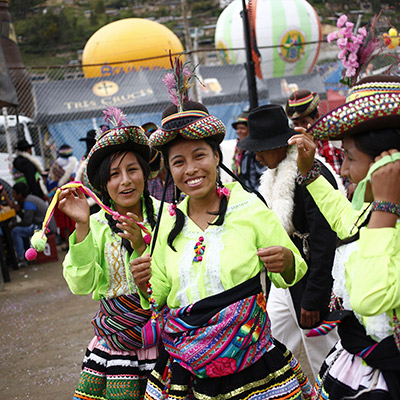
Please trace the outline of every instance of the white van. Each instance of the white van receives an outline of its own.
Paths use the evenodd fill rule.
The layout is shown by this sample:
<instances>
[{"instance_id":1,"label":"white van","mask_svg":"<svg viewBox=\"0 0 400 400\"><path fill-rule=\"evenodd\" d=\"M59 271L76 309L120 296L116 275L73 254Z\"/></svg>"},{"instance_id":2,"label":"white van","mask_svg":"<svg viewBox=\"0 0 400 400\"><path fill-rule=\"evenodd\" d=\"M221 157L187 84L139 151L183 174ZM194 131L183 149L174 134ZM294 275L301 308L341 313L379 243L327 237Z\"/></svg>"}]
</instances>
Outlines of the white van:
<instances>
[{"instance_id":1,"label":"white van","mask_svg":"<svg viewBox=\"0 0 400 400\"><path fill-rule=\"evenodd\" d=\"M39 132L38 128L34 121L30 118L25 116L18 116L18 125L17 122L17 116L13 115L7 115L8 130L10 138L12 152L11 157L8 151L5 124L5 117L0 114L0 177L6 181L12 186L14 184L11 172L12 168L12 162L13 158L12 155L15 154L15 148L18 141L24 138L31 144L33 144L32 150L32 154L38 158L43 165L41 154Z\"/></svg>"}]
</instances>

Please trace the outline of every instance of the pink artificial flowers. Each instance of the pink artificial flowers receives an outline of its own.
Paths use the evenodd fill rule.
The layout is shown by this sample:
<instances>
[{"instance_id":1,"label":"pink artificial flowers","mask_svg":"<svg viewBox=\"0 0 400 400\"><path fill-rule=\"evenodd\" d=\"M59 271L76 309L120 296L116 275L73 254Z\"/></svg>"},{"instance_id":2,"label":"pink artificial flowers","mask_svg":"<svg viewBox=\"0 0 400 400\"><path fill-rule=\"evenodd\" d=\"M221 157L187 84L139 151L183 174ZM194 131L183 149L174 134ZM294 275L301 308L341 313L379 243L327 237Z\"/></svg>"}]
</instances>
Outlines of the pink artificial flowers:
<instances>
[{"instance_id":1,"label":"pink artificial flowers","mask_svg":"<svg viewBox=\"0 0 400 400\"><path fill-rule=\"evenodd\" d=\"M342 64L346 70L345 76L349 78L356 76L356 72L360 65L358 57L358 52L364 41L367 36L367 30L363 27L359 29L357 34L353 34L354 25L352 22L348 22L347 16L343 14L338 19L337 26L340 30L328 34L327 39L329 43L336 40L340 50L338 57L341 60Z\"/></svg>"}]
</instances>

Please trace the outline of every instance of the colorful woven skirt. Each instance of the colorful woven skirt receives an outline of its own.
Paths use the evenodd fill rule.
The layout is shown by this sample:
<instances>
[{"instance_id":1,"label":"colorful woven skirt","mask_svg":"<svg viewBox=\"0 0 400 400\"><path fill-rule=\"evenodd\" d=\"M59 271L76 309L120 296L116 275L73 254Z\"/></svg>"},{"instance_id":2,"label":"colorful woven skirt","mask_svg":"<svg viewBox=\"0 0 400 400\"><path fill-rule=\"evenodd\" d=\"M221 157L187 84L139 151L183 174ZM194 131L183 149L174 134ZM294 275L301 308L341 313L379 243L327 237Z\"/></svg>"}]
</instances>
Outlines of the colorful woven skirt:
<instances>
[{"instance_id":1,"label":"colorful woven skirt","mask_svg":"<svg viewBox=\"0 0 400 400\"><path fill-rule=\"evenodd\" d=\"M120 351L112 350L106 346L105 342L100 342L98 338L94 337L88 347L83 363L80 380L76 389L73 400L107 400L111 399L120 400L128 400L143 399L148 376L155 366L158 352L156 347L145 349L138 349L135 351Z\"/></svg>"},{"instance_id":2,"label":"colorful woven skirt","mask_svg":"<svg viewBox=\"0 0 400 400\"><path fill-rule=\"evenodd\" d=\"M168 390L166 390L167 382L167 372L170 357L164 349L161 353L155 368L148 380L145 397L152 400L165 398L166 393L169 400L197 399L206 400L218 399L243 400L258 400L262 399L277 400L294 400L311 399L313 390L307 378L303 372L298 362L285 346L277 342L262 358L249 367L237 373L221 377L203 379L196 377L177 363L171 364L171 376Z\"/></svg>"}]
</instances>

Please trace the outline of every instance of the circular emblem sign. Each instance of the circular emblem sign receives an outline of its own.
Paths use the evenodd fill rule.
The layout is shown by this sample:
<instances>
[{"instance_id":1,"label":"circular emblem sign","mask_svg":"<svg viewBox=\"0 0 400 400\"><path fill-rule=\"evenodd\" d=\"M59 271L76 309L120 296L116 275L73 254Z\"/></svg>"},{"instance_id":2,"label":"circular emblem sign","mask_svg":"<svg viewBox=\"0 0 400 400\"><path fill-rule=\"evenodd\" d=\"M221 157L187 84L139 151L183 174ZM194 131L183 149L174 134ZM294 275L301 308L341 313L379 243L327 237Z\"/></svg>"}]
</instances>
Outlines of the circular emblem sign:
<instances>
[{"instance_id":1,"label":"circular emblem sign","mask_svg":"<svg viewBox=\"0 0 400 400\"><path fill-rule=\"evenodd\" d=\"M304 53L306 40L304 35L301 31L291 29L284 32L282 36L280 41L279 54L283 60L289 63L294 63L300 60Z\"/></svg>"},{"instance_id":2,"label":"circular emblem sign","mask_svg":"<svg viewBox=\"0 0 400 400\"><path fill-rule=\"evenodd\" d=\"M119 85L114 82L110 81L100 81L93 86L92 90L95 95L101 97L105 97L113 95L117 93L119 89Z\"/></svg>"}]
</instances>

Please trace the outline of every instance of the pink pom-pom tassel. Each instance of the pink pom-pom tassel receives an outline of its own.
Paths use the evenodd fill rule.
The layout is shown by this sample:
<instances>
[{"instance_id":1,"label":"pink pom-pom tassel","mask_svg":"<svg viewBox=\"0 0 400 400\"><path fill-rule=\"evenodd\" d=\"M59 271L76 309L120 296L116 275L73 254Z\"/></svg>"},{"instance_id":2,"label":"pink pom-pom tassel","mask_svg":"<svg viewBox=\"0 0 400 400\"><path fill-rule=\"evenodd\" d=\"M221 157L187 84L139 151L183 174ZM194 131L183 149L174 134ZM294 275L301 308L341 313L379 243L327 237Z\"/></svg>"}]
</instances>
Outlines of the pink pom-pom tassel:
<instances>
[{"instance_id":1,"label":"pink pom-pom tassel","mask_svg":"<svg viewBox=\"0 0 400 400\"><path fill-rule=\"evenodd\" d=\"M34 248L30 248L26 250L25 255L26 260L31 261L35 260L37 256L37 252Z\"/></svg>"},{"instance_id":2,"label":"pink pom-pom tassel","mask_svg":"<svg viewBox=\"0 0 400 400\"><path fill-rule=\"evenodd\" d=\"M147 244L145 245L149 245L151 242L151 236L150 234L146 234L144 237L144 242Z\"/></svg>"}]
</instances>

